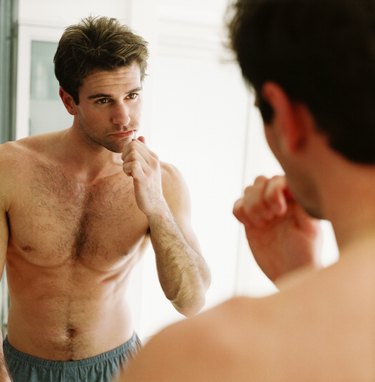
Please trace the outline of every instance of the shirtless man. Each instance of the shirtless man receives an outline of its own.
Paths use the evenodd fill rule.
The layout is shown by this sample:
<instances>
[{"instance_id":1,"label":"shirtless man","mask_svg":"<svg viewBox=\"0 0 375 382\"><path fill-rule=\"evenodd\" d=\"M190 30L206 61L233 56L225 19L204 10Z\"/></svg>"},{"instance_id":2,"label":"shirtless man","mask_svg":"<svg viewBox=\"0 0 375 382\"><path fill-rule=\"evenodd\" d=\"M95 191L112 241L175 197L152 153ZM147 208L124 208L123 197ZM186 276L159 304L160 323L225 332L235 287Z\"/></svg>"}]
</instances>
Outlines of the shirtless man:
<instances>
[{"instance_id":1,"label":"shirtless man","mask_svg":"<svg viewBox=\"0 0 375 382\"><path fill-rule=\"evenodd\" d=\"M264 271L279 287L278 293L262 298L237 297L193 318L167 328L152 338L123 373L122 380L128 382L241 382L321 382L367 382L375 380L375 110L375 0L237 0L229 24L232 44L245 78L253 86L264 123L268 144L284 169L286 177L258 178L234 205L234 214L243 224L255 258ZM309 216L328 219L332 222L340 253L339 261L325 269L320 266L316 244L319 237L317 222Z\"/></svg>"},{"instance_id":2,"label":"shirtless man","mask_svg":"<svg viewBox=\"0 0 375 382\"><path fill-rule=\"evenodd\" d=\"M158 158L147 146L143 137L134 138L139 128L142 82L145 72L148 52L145 41L113 19L90 17L66 29L61 39L54 59L56 76L60 84L60 96L67 110L73 117L73 126L65 130L6 143L0 146L1 270L6 265L10 296L8 335L4 342L4 354L10 378L21 382L38 381L109 381L122 363L137 351L139 342L134 330L126 297L129 275L144 251L150 237L155 253L159 280L166 296L180 313L186 316L195 315L203 306L210 276L191 225L188 190L179 172L171 165L159 162ZM1 381L8 380L6 369L2 367Z\"/></svg>"}]
</instances>

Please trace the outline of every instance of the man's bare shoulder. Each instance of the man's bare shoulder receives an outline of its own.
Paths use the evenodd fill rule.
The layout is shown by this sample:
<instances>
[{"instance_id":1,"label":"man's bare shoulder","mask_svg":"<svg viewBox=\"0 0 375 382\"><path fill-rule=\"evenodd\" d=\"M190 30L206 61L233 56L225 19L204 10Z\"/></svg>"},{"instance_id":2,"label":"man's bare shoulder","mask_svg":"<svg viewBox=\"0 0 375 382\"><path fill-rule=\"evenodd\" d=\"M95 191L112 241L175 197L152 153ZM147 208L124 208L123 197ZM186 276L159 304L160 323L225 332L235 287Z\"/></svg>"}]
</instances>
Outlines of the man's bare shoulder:
<instances>
[{"instance_id":1,"label":"man's bare shoulder","mask_svg":"<svg viewBox=\"0 0 375 382\"><path fill-rule=\"evenodd\" d=\"M14 141L10 141L0 144L0 163L8 161L12 158L12 163L22 161L29 156L33 156L37 153L38 155L42 155L46 150L58 140L62 133L63 132L54 132L50 133L27 137Z\"/></svg>"},{"instance_id":2,"label":"man's bare shoulder","mask_svg":"<svg viewBox=\"0 0 375 382\"><path fill-rule=\"evenodd\" d=\"M18 141L10 141L0 144L0 177L2 181L0 187L0 192L2 193L10 187L16 189L17 184L17 180L21 177L24 170L29 165L31 157L33 159L33 154L24 143L23 140Z\"/></svg>"},{"instance_id":3,"label":"man's bare shoulder","mask_svg":"<svg viewBox=\"0 0 375 382\"><path fill-rule=\"evenodd\" d=\"M233 298L197 316L179 322L168 327L152 338L146 345L134 362L130 363L128 367L124 372L120 380L133 382L137 381L170 382L174 381L185 382L191 381L198 382L243 381L237 378L239 370L234 373L237 368L237 355L248 351L240 344L244 339L243 332L240 328L240 321L244 320L243 309L247 310L250 299L246 298ZM248 346L245 339L243 345Z\"/></svg>"},{"instance_id":4,"label":"man's bare shoulder","mask_svg":"<svg viewBox=\"0 0 375 382\"><path fill-rule=\"evenodd\" d=\"M183 178L182 174L178 168L174 165L170 163L164 162L160 162L161 171L162 171L163 182L168 183L174 183L175 181L182 182Z\"/></svg>"},{"instance_id":5,"label":"man's bare shoulder","mask_svg":"<svg viewBox=\"0 0 375 382\"><path fill-rule=\"evenodd\" d=\"M33 173L32 169L35 169L35 165L44 161L51 155L53 143L58 141L59 133L50 133L41 135L23 138L15 141L10 141L0 144L0 196L1 200L4 205L9 205L11 197L19 188L25 186L26 178L25 176Z\"/></svg>"},{"instance_id":6,"label":"man's bare shoulder","mask_svg":"<svg viewBox=\"0 0 375 382\"><path fill-rule=\"evenodd\" d=\"M174 205L178 205L182 203L186 208L190 208L190 197L187 184L180 170L175 166L169 163L163 162L160 163L162 174L162 181L164 194L169 203L171 203Z\"/></svg>"},{"instance_id":7,"label":"man's bare shoulder","mask_svg":"<svg viewBox=\"0 0 375 382\"><path fill-rule=\"evenodd\" d=\"M154 337L129 368L126 381L161 381L165 382L242 381L327 381L363 381L374 380L375 372L373 361L375 356L374 319L375 271L369 272L369 265L374 270L374 260L369 263L363 258L346 260L321 271L312 273L283 291L264 298L236 297L193 318L173 325Z\"/></svg>"}]
</instances>

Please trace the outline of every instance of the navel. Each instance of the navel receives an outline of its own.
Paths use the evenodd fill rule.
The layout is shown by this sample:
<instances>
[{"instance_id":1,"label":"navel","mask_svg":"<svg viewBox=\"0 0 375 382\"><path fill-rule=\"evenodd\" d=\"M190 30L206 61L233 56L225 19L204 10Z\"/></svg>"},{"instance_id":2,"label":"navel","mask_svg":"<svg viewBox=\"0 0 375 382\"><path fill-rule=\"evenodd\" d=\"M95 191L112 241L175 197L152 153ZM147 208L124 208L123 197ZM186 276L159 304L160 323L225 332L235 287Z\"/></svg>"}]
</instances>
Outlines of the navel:
<instances>
[{"instance_id":1,"label":"navel","mask_svg":"<svg viewBox=\"0 0 375 382\"><path fill-rule=\"evenodd\" d=\"M66 329L66 335L68 339L72 339L76 337L77 335L77 329L71 326L68 326Z\"/></svg>"}]
</instances>

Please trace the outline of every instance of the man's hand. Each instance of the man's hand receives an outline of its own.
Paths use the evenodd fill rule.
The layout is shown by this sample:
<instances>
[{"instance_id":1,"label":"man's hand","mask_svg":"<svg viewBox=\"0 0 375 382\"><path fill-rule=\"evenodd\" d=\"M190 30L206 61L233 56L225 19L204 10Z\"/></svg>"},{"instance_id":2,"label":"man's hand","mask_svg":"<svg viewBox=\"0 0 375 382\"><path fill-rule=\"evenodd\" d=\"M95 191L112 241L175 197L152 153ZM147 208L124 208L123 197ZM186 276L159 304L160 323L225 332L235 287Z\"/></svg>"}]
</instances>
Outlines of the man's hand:
<instances>
[{"instance_id":1,"label":"man's hand","mask_svg":"<svg viewBox=\"0 0 375 382\"><path fill-rule=\"evenodd\" d=\"M152 214L157 213L160 208L165 206L165 200L163 196L160 163L156 154L154 153L146 146L144 137L140 136L124 146L122 155L123 165L123 169L126 175L133 177L135 194L136 200L139 208L148 216Z\"/></svg>"},{"instance_id":2,"label":"man's hand","mask_svg":"<svg viewBox=\"0 0 375 382\"><path fill-rule=\"evenodd\" d=\"M309 265L319 267L320 228L318 222L310 217L294 199L287 186L285 176L276 176L270 179L261 176L256 179L253 185L246 188L243 196L234 205L233 212L236 218L244 225L248 241L256 261L265 274L273 281L287 273L300 267Z\"/></svg>"}]
</instances>

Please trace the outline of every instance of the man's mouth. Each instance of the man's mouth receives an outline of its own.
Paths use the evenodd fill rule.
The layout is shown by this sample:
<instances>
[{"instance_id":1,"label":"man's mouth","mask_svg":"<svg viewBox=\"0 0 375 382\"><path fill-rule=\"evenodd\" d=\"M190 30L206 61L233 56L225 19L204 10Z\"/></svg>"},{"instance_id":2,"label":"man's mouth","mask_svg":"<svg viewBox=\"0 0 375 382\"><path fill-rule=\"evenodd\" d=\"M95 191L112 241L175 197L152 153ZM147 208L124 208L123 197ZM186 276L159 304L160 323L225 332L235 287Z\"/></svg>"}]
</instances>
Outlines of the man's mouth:
<instances>
[{"instance_id":1,"label":"man's mouth","mask_svg":"<svg viewBox=\"0 0 375 382\"><path fill-rule=\"evenodd\" d=\"M136 131L134 130L130 130L128 131L124 131L113 133L110 134L110 136L114 137L119 139L130 138L134 139L136 135Z\"/></svg>"}]
</instances>

